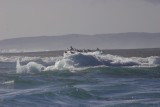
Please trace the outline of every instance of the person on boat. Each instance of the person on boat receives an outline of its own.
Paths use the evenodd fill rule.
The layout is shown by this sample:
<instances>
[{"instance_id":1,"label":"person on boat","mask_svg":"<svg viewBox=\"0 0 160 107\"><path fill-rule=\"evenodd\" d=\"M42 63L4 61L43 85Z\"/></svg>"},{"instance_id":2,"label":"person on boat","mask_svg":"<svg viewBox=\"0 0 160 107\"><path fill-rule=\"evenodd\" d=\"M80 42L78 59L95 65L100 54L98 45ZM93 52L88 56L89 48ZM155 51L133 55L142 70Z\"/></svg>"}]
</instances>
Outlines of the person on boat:
<instances>
[{"instance_id":1,"label":"person on boat","mask_svg":"<svg viewBox=\"0 0 160 107\"><path fill-rule=\"evenodd\" d=\"M100 49L98 48L95 50L100 51Z\"/></svg>"},{"instance_id":2,"label":"person on boat","mask_svg":"<svg viewBox=\"0 0 160 107\"><path fill-rule=\"evenodd\" d=\"M71 45L70 47L70 51L73 51L74 49Z\"/></svg>"},{"instance_id":3,"label":"person on boat","mask_svg":"<svg viewBox=\"0 0 160 107\"><path fill-rule=\"evenodd\" d=\"M89 49L86 51L91 52L91 50Z\"/></svg>"}]
</instances>

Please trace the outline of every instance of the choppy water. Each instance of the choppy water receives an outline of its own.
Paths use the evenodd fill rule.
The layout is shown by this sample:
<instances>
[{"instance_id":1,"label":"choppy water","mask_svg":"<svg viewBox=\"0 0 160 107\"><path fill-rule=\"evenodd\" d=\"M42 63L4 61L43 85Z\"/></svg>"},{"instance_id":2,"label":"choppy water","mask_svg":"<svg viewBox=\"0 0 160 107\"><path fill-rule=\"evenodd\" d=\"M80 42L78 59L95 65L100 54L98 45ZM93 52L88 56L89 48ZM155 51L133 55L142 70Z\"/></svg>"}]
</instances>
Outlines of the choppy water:
<instances>
[{"instance_id":1,"label":"choppy water","mask_svg":"<svg viewBox=\"0 0 160 107\"><path fill-rule=\"evenodd\" d=\"M118 56L110 55L104 55L89 53L91 54L79 54L63 57L48 57L44 58L36 57L20 57L22 58L12 56L8 57L1 56L0 59L0 107L159 107L160 105L160 57L150 57L144 58L136 57L126 58ZM19 58L19 62L17 61Z\"/></svg>"}]
</instances>

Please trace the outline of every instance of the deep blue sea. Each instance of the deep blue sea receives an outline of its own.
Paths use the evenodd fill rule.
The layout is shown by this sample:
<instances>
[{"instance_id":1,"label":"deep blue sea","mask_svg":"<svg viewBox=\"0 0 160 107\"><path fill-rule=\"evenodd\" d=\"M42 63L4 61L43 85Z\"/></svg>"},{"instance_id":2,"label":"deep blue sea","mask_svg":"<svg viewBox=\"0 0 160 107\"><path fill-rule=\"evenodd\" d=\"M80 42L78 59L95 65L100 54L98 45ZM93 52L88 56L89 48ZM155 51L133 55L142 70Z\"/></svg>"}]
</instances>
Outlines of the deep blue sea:
<instances>
[{"instance_id":1,"label":"deep blue sea","mask_svg":"<svg viewBox=\"0 0 160 107\"><path fill-rule=\"evenodd\" d=\"M0 56L0 107L160 107L160 57L153 56L144 58L138 57L131 57L129 58L106 54L108 55L103 55L96 53L88 53L86 54L77 54L65 56L55 57L42 57L12 56Z\"/></svg>"}]
</instances>

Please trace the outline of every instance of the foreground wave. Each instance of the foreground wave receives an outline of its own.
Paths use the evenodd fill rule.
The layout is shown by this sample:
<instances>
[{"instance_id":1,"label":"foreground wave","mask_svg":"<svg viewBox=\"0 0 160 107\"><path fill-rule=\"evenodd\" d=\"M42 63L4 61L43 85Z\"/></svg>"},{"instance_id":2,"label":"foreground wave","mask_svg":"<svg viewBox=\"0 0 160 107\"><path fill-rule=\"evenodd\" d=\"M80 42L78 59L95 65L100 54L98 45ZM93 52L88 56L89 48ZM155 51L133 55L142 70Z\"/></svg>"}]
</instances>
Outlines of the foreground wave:
<instances>
[{"instance_id":1,"label":"foreground wave","mask_svg":"<svg viewBox=\"0 0 160 107\"><path fill-rule=\"evenodd\" d=\"M40 59L42 58L33 58L32 61L27 61L28 63L24 65L21 65L19 59L17 61L16 70L17 68L17 73L31 73L47 71L62 70L68 70L72 71L81 70L88 68L99 67L105 66L106 67L155 67L160 65L160 57L156 56L147 57L147 58L136 57L132 57L128 58L109 54L105 55L95 52L91 52L89 53L78 53L65 56L62 57L52 58L52 60L50 60L46 58ZM24 60L23 57L22 60Z\"/></svg>"},{"instance_id":2,"label":"foreground wave","mask_svg":"<svg viewBox=\"0 0 160 107\"><path fill-rule=\"evenodd\" d=\"M84 70L80 70L83 72L78 72L74 73L67 70L54 70L54 72L41 72L41 73L22 75L24 74L1 74L0 79L0 106L5 107L22 107L20 106L26 107L30 106L31 107L48 107L46 106L53 107L91 107L131 107L159 107L160 103L160 85L159 80L160 76L159 67L149 68L132 68L110 67L97 67L95 68L89 68Z\"/></svg>"}]
</instances>

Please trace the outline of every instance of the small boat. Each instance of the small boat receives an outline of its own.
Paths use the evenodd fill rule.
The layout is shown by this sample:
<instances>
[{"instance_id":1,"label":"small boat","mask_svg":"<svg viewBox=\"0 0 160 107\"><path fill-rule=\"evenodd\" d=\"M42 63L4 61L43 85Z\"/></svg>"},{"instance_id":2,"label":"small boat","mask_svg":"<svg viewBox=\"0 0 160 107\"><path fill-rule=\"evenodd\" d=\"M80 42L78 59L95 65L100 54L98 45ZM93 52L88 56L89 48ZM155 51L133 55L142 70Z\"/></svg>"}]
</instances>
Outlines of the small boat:
<instances>
[{"instance_id":1,"label":"small boat","mask_svg":"<svg viewBox=\"0 0 160 107\"><path fill-rule=\"evenodd\" d=\"M67 47L67 50L64 51L64 56L73 55L73 54L77 54L81 53L81 54L94 53L98 53L102 54L103 53L102 50L101 51L98 47L96 50L84 49L79 49L73 48L71 45L69 50Z\"/></svg>"}]
</instances>

